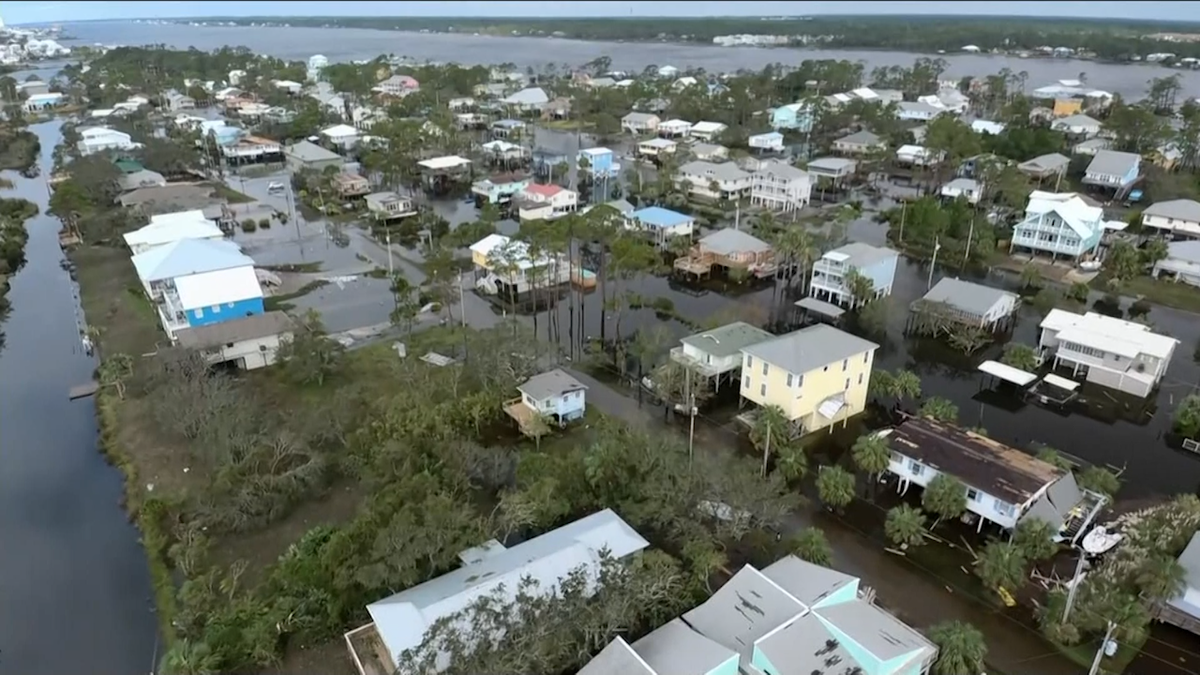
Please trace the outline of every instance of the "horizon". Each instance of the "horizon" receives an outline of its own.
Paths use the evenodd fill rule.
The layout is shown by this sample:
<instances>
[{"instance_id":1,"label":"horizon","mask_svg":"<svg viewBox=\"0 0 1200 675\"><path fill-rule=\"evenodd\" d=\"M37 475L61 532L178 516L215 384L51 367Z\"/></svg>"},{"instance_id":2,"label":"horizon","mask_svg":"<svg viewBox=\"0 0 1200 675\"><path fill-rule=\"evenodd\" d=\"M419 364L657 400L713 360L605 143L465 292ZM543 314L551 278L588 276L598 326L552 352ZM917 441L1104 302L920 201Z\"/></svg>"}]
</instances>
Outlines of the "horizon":
<instances>
[{"instance_id":1,"label":"horizon","mask_svg":"<svg viewBox=\"0 0 1200 675\"><path fill-rule=\"evenodd\" d=\"M284 3L260 1L228 2L182 1L153 3L122 1L104 3L7 1L0 8L0 15L8 25L150 20L193 21L304 18L399 18L444 19L501 18L515 21L589 19L744 19L786 17L864 17L875 16L904 17L1073 19L1091 21L1115 20L1180 24L1200 22L1200 2L1142 3L1103 1L1050 0L1045 2L973 3L934 1L907 3L903 12L895 11L896 3L871 1L854 3L753 1L742 3L714 2L670 2L662 0L639 2L602 2L584 1L573 3L518 1L504 3L506 12L497 16L494 2L465 1L461 2L379 2L349 1L332 5L324 2L302 1Z\"/></svg>"}]
</instances>

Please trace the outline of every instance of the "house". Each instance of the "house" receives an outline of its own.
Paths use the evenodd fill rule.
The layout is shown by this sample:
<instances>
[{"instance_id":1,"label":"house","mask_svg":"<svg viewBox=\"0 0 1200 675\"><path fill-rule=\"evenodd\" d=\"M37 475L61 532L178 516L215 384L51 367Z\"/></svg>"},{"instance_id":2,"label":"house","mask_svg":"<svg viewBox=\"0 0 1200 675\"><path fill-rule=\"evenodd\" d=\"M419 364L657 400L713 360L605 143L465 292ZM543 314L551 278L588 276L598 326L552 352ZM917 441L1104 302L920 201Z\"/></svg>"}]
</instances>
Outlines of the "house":
<instances>
[{"instance_id":1,"label":"house","mask_svg":"<svg viewBox=\"0 0 1200 675\"><path fill-rule=\"evenodd\" d=\"M515 174L500 174L487 179L475 182L470 189L475 196L478 203L503 204L509 203L515 195L524 191L531 183L531 177Z\"/></svg>"},{"instance_id":2,"label":"house","mask_svg":"<svg viewBox=\"0 0 1200 675\"><path fill-rule=\"evenodd\" d=\"M924 103L947 112L959 115L966 111L970 102L967 96L953 87L942 86L937 94L918 97L917 102Z\"/></svg>"},{"instance_id":3,"label":"house","mask_svg":"<svg viewBox=\"0 0 1200 675\"><path fill-rule=\"evenodd\" d=\"M728 129L727 125L718 122L700 121L691 127L690 134L692 137L707 141L713 140Z\"/></svg>"},{"instance_id":4,"label":"house","mask_svg":"<svg viewBox=\"0 0 1200 675\"><path fill-rule=\"evenodd\" d=\"M776 263L774 251L771 245L744 231L732 228L724 228L701 238L688 254L674 259L673 269L699 276L707 274L716 266L761 278L771 275L776 271Z\"/></svg>"},{"instance_id":5,"label":"house","mask_svg":"<svg viewBox=\"0 0 1200 675\"><path fill-rule=\"evenodd\" d=\"M199 351L212 364L232 363L241 370L251 370L269 366L276 362L279 348L283 342L289 341L293 334L293 323L286 313L279 311L272 311L218 323L179 330L176 334L176 342L181 348Z\"/></svg>"},{"instance_id":6,"label":"house","mask_svg":"<svg viewBox=\"0 0 1200 675\"><path fill-rule=\"evenodd\" d=\"M159 301L165 289L173 287L176 278L197 274L251 265L255 262L243 253L236 243L223 239L197 239L181 239L145 250L132 256L131 260L147 297L154 301Z\"/></svg>"},{"instance_id":7,"label":"house","mask_svg":"<svg viewBox=\"0 0 1200 675\"><path fill-rule=\"evenodd\" d=\"M939 161L940 154L918 145L909 145L907 144L900 147L897 151L895 157L897 163L918 167L929 166L935 164Z\"/></svg>"},{"instance_id":8,"label":"house","mask_svg":"<svg viewBox=\"0 0 1200 675\"><path fill-rule=\"evenodd\" d=\"M139 189L149 187L163 187L167 185L166 179L159 173L152 171L143 169L123 174L118 180L122 192L128 192Z\"/></svg>"},{"instance_id":9,"label":"house","mask_svg":"<svg viewBox=\"0 0 1200 675\"><path fill-rule=\"evenodd\" d=\"M1140 174L1141 156L1137 154L1107 150L1100 150L1095 155L1085 171L1082 183L1091 185L1117 189L1121 191L1130 186L1137 180Z\"/></svg>"},{"instance_id":10,"label":"house","mask_svg":"<svg viewBox=\"0 0 1200 675\"><path fill-rule=\"evenodd\" d=\"M1154 203L1143 211L1142 220L1143 226L1159 233L1177 238L1200 238L1200 202L1186 199L1178 199Z\"/></svg>"},{"instance_id":11,"label":"house","mask_svg":"<svg viewBox=\"0 0 1200 675\"><path fill-rule=\"evenodd\" d=\"M937 311L954 321L970 327L992 329L1014 316L1019 306L1019 297L1014 293L954 278L945 277L941 279L920 299L912 303L911 308L913 312Z\"/></svg>"},{"instance_id":12,"label":"house","mask_svg":"<svg viewBox=\"0 0 1200 675\"><path fill-rule=\"evenodd\" d=\"M813 121L812 107L806 103L793 103L778 107L771 112L771 127L778 130L789 130L807 134L812 129Z\"/></svg>"},{"instance_id":13,"label":"house","mask_svg":"<svg viewBox=\"0 0 1200 675\"><path fill-rule=\"evenodd\" d=\"M715 163L700 161L691 161L678 168L679 181L689 184L689 192L712 199L738 199L749 194L752 182L752 175L738 167L736 163L731 162Z\"/></svg>"},{"instance_id":14,"label":"house","mask_svg":"<svg viewBox=\"0 0 1200 675\"><path fill-rule=\"evenodd\" d=\"M50 93L48 83L39 79L33 79L26 82L16 84L16 88L18 95L23 94L29 97Z\"/></svg>"},{"instance_id":15,"label":"house","mask_svg":"<svg viewBox=\"0 0 1200 675\"><path fill-rule=\"evenodd\" d=\"M545 90L539 87L533 87L520 90L502 99L502 103L508 106L512 106L519 111L524 112L539 112L549 103L550 99Z\"/></svg>"},{"instance_id":16,"label":"house","mask_svg":"<svg viewBox=\"0 0 1200 675\"><path fill-rule=\"evenodd\" d=\"M863 130L833 141L833 150L839 153L858 156L886 150L888 144L881 137L869 131Z\"/></svg>"},{"instance_id":17,"label":"house","mask_svg":"<svg viewBox=\"0 0 1200 675\"><path fill-rule=\"evenodd\" d=\"M857 578L789 555L760 570L747 564L702 604L630 645L619 637L579 671L579 675L735 675L739 673L770 675L925 675L936 660L938 649L926 638L872 602L872 595Z\"/></svg>"},{"instance_id":18,"label":"house","mask_svg":"<svg viewBox=\"0 0 1200 675\"><path fill-rule=\"evenodd\" d=\"M768 152L782 152L784 148L784 138L781 132L769 132L767 133L752 135L748 137L747 142L748 147L758 150Z\"/></svg>"},{"instance_id":19,"label":"house","mask_svg":"<svg viewBox=\"0 0 1200 675\"><path fill-rule=\"evenodd\" d=\"M1065 174L1070 164L1070 158L1058 153L1049 153L1018 164L1017 169L1030 177L1040 180L1052 177L1059 178Z\"/></svg>"},{"instance_id":20,"label":"house","mask_svg":"<svg viewBox=\"0 0 1200 675\"><path fill-rule=\"evenodd\" d=\"M337 196L343 199L364 196L370 192L370 181L366 178L355 173L346 172L342 172L333 177L332 182L334 191Z\"/></svg>"},{"instance_id":21,"label":"house","mask_svg":"<svg viewBox=\"0 0 1200 675\"><path fill-rule=\"evenodd\" d=\"M643 156L655 158L661 156L675 154L678 145L673 141L663 138L653 138L648 140L640 142L637 147L638 154Z\"/></svg>"},{"instance_id":22,"label":"house","mask_svg":"<svg viewBox=\"0 0 1200 675\"><path fill-rule=\"evenodd\" d=\"M1063 132L1072 137L1091 138L1097 136L1104 128L1101 122L1085 114L1077 114L1054 120L1051 124L1051 130Z\"/></svg>"},{"instance_id":23,"label":"house","mask_svg":"<svg viewBox=\"0 0 1200 675\"><path fill-rule=\"evenodd\" d=\"M556 185L529 184L516 198L519 209L518 215L521 221L534 220L552 220L574 212L578 209L578 192Z\"/></svg>"},{"instance_id":24,"label":"house","mask_svg":"<svg viewBox=\"0 0 1200 675\"><path fill-rule=\"evenodd\" d=\"M1089 205L1075 193L1055 193L1036 191L1030 195L1024 219L1014 226L1010 252L1017 247L1036 253L1041 252L1048 253L1055 259L1061 256L1077 260L1085 255L1094 254L1099 247L1103 231L1103 209Z\"/></svg>"},{"instance_id":25,"label":"house","mask_svg":"<svg viewBox=\"0 0 1200 675\"><path fill-rule=\"evenodd\" d=\"M77 149L81 155L86 155L113 150L130 150L142 147L140 143L133 142L131 136L125 133L104 127L86 127L79 130L79 134L81 139L77 145Z\"/></svg>"},{"instance_id":26,"label":"house","mask_svg":"<svg viewBox=\"0 0 1200 675\"><path fill-rule=\"evenodd\" d=\"M705 143L695 143L690 148L690 152L695 159L702 161L709 161L724 160L728 158L728 149L721 145Z\"/></svg>"},{"instance_id":27,"label":"house","mask_svg":"<svg viewBox=\"0 0 1200 675\"><path fill-rule=\"evenodd\" d=\"M1086 140L1076 144L1071 147L1071 154L1076 155L1094 157L1101 151L1110 149L1112 146L1112 141L1107 138L1098 138L1100 137Z\"/></svg>"},{"instance_id":28,"label":"house","mask_svg":"<svg viewBox=\"0 0 1200 675\"><path fill-rule=\"evenodd\" d=\"M284 148L284 156L289 170L294 173L304 170L320 172L329 167L341 167L344 163L344 159L336 153L309 141L303 140Z\"/></svg>"},{"instance_id":29,"label":"house","mask_svg":"<svg viewBox=\"0 0 1200 675\"><path fill-rule=\"evenodd\" d=\"M31 95L23 103L23 109L27 112L34 113L49 110L63 104L65 100L65 95L58 92L50 92L48 93Z\"/></svg>"},{"instance_id":30,"label":"house","mask_svg":"<svg viewBox=\"0 0 1200 675\"><path fill-rule=\"evenodd\" d=\"M188 110L196 108L196 102L194 98L175 91L167 93L163 98L164 108L170 111Z\"/></svg>"},{"instance_id":31,"label":"house","mask_svg":"<svg viewBox=\"0 0 1200 675\"><path fill-rule=\"evenodd\" d=\"M901 102L896 104L896 114L897 118L907 121L929 121L942 114L948 111L944 108L935 106L925 102L918 101L916 102Z\"/></svg>"},{"instance_id":32,"label":"house","mask_svg":"<svg viewBox=\"0 0 1200 675\"><path fill-rule=\"evenodd\" d=\"M538 417L550 420L559 425L584 417L586 410L586 386L562 369L555 369L532 377L516 388L522 396L505 403L505 411L524 428L532 419Z\"/></svg>"},{"instance_id":33,"label":"house","mask_svg":"<svg viewBox=\"0 0 1200 675\"><path fill-rule=\"evenodd\" d=\"M370 193L364 198L368 213L377 220L391 220L416 215L418 212L412 198L403 196L391 191Z\"/></svg>"},{"instance_id":34,"label":"house","mask_svg":"<svg viewBox=\"0 0 1200 675\"><path fill-rule=\"evenodd\" d=\"M502 119L492 122L491 127L492 136L498 138L506 138L514 135L518 135L526 129L528 125L523 120L509 119Z\"/></svg>"},{"instance_id":35,"label":"house","mask_svg":"<svg viewBox=\"0 0 1200 675\"><path fill-rule=\"evenodd\" d=\"M771 333L743 322L735 322L717 328L682 338L680 346L671 349L670 358L677 363L686 366L702 377L716 378L715 385L718 389L721 379L736 379L741 376L743 357L741 350L754 344L775 338Z\"/></svg>"},{"instance_id":36,"label":"house","mask_svg":"<svg viewBox=\"0 0 1200 675\"><path fill-rule=\"evenodd\" d=\"M1152 276L1157 279L1169 279L1200 288L1200 241L1191 241L1177 241L1168 244L1167 256L1163 259L1156 262L1152 271Z\"/></svg>"},{"instance_id":37,"label":"house","mask_svg":"<svg viewBox=\"0 0 1200 675\"><path fill-rule=\"evenodd\" d=\"M352 126L344 124L339 124L320 131L320 135L327 139L329 143L343 149L348 149L354 146L358 140L358 129Z\"/></svg>"},{"instance_id":38,"label":"house","mask_svg":"<svg viewBox=\"0 0 1200 675\"><path fill-rule=\"evenodd\" d=\"M272 82L273 86L286 92L291 95L299 95L303 89L304 85L298 82L287 80L276 80Z\"/></svg>"},{"instance_id":39,"label":"house","mask_svg":"<svg viewBox=\"0 0 1200 675\"><path fill-rule=\"evenodd\" d=\"M678 91L698 85L699 81L694 77L686 76L678 79L672 83L672 90Z\"/></svg>"},{"instance_id":40,"label":"house","mask_svg":"<svg viewBox=\"0 0 1200 675\"><path fill-rule=\"evenodd\" d=\"M810 175L805 171L781 161L772 161L764 164L753 174L751 190L751 203L769 210L787 213L800 210L809 203L811 197L812 183Z\"/></svg>"},{"instance_id":41,"label":"house","mask_svg":"<svg viewBox=\"0 0 1200 675\"><path fill-rule=\"evenodd\" d=\"M669 78L673 78L677 76L679 72L679 68L669 65L658 67L657 71L658 77Z\"/></svg>"},{"instance_id":42,"label":"house","mask_svg":"<svg viewBox=\"0 0 1200 675\"><path fill-rule=\"evenodd\" d=\"M898 491L904 493L914 484L924 489L939 475L949 475L964 485L967 511L977 517L977 529L981 530L985 521L1009 531L1026 519L1044 520L1057 534L1056 541L1073 541L1091 522L1108 499L1101 495L1080 488L1070 470L1061 468L979 434L956 426L920 417L910 417L897 427L880 431L878 435L886 438L890 449L889 472L898 478Z\"/></svg>"},{"instance_id":43,"label":"house","mask_svg":"<svg viewBox=\"0 0 1200 675\"><path fill-rule=\"evenodd\" d=\"M635 134L652 133L656 132L661 122L659 116L650 113L634 112L630 112L621 119L621 125L622 129L630 133Z\"/></svg>"},{"instance_id":44,"label":"house","mask_svg":"<svg viewBox=\"0 0 1200 675\"><path fill-rule=\"evenodd\" d=\"M956 178L943 185L940 189L940 195L947 199L955 199L962 198L972 205L978 204L983 194L983 185L978 181L967 178Z\"/></svg>"},{"instance_id":45,"label":"house","mask_svg":"<svg viewBox=\"0 0 1200 675\"><path fill-rule=\"evenodd\" d=\"M1083 373L1086 381L1140 397L1147 397L1165 376L1175 349L1179 343L1177 339L1155 333L1147 326L1091 312L1082 315L1054 308L1040 323L1039 349L1046 360L1053 356L1054 368L1064 365L1070 367L1076 377Z\"/></svg>"},{"instance_id":46,"label":"house","mask_svg":"<svg viewBox=\"0 0 1200 675\"><path fill-rule=\"evenodd\" d=\"M611 149L599 147L580 150L577 160L580 164L580 168L589 171L595 176L614 176L619 174L620 166L614 159L614 155Z\"/></svg>"},{"instance_id":47,"label":"house","mask_svg":"<svg viewBox=\"0 0 1200 675\"><path fill-rule=\"evenodd\" d=\"M830 326L819 324L743 348L744 359L741 375L741 397L760 406L776 405L793 424L798 435L826 429L865 410L874 353L878 345Z\"/></svg>"},{"instance_id":48,"label":"house","mask_svg":"<svg viewBox=\"0 0 1200 675\"><path fill-rule=\"evenodd\" d=\"M353 660L361 675L394 672L400 665L400 657L407 651L420 646L428 629L436 623L468 608L477 599L486 596L512 600L525 586L522 582L527 579L536 583L531 592L550 594L556 592L561 579L580 569L590 581L589 590L594 591L605 556L617 560L630 558L649 546L648 542L609 508L508 548L495 539L459 555L463 563L458 569L366 606L373 622L346 634L345 639ZM450 654L438 654L436 670L445 670L449 665Z\"/></svg>"},{"instance_id":49,"label":"house","mask_svg":"<svg viewBox=\"0 0 1200 675\"><path fill-rule=\"evenodd\" d=\"M499 161L503 163L514 162L521 160L527 156L527 150L524 146L498 139L483 144L481 148L487 155L491 159Z\"/></svg>"},{"instance_id":50,"label":"house","mask_svg":"<svg viewBox=\"0 0 1200 675\"><path fill-rule=\"evenodd\" d=\"M205 217L202 210L188 211L151 216L149 224L122 236L134 255L139 254L154 248L185 239L202 239L221 240L225 235L213 221Z\"/></svg>"},{"instance_id":51,"label":"house","mask_svg":"<svg viewBox=\"0 0 1200 675\"><path fill-rule=\"evenodd\" d=\"M163 285L156 305L164 331L174 342L177 332L189 327L204 326L264 313L263 296L252 261L247 258L242 265L178 276ZM207 259L192 261L196 269L203 269L208 263Z\"/></svg>"},{"instance_id":52,"label":"house","mask_svg":"<svg viewBox=\"0 0 1200 675\"><path fill-rule=\"evenodd\" d=\"M854 175L859 163L854 159L834 157L824 157L809 162L806 169L812 178L822 182L842 183Z\"/></svg>"},{"instance_id":53,"label":"house","mask_svg":"<svg viewBox=\"0 0 1200 675\"><path fill-rule=\"evenodd\" d=\"M221 154L229 161L236 164L262 162L279 162L283 157L283 148L279 143L273 140L257 136L244 136L231 145L221 147Z\"/></svg>"},{"instance_id":54,"label":"house","mask_svg":"<svg viewBox=\"0 0 1200 675\"><path fill-rule=\"evenodd\" d=\"M406 75L392 75L392 76L378 83L372 90L388 96L403 97L419 89L419 82L413 77Z\"/></svg>"},{"instance_id":55,"label":"house","mask_svg":"<svg viewBox=\"0 0 1200 675\"><path fill-rule=\"evenodd\" d=\"M692 126L691 123L680 119L672 119L660 123L657 128L657 132L661 137L676 138L686 137L690 134Z\"/></svg>"},{"instance_id":56,"label":"house","mask_svg":"<svg viewBox=\"0 0 1200 675\"><path fill-rule=\"evenodd\" d=\"M695 221L694 217L656 206L639 209L627 215L624 227L629 230L649 232L657 242L662 243L668 238L678 236L691 236L695 228Z\"/></svg>"},{"instance_id":57,"label":"house","mask_svg":"<svg viewBox=\"0 0 1200 675\"><path fill-rule=\"evenodd\" d=\"M895 250L854 242L824 253L813 265L809 294L814 297L844 306L855 306L872 299L891 295L899 256ZM871 280L872 295L868 298L855 298L852 289L846 280L846 275L853 273Z\"/></svg>"},{"instance_id":58,"label":"house","mask_svg":"<svg viewBox=\"0 0 1200 675\"><path fill-rule=\"evenodd\" d=\"M536 288L550 287L570 282L571 266L545 253L533 259L527 244L499 234L491 234L469 247L477 278L481 272L483 276L477 279L476 288L490 294L496 294L506 288L518 295L526 293Z\"/></svg>"},{"instance_id":59,"label":"house","mask_svg":"<svg viewBox=\"0 0 1200 675\"><path fill-rule=\"evenodd\" d=\"M981 135L990 135L997 136L1004 132L1006 128L1006 124L985 120L974 120L971 124L972 131Z\"/></svg>"},{"instance_id":60,"label":"house","mask_svg":"<svg viewBox=\"0 0 1200 675\"><path fill-rule=\"evenodd\" d=\"M1200 633L1200 531L1193 534L1188 544L1176 561L1184 571L1184 585L1172 598L1154 603L1151 614L1156 620L1170 624L1194 634ZM637 672L631 670L622 672Z\"/></svg>"}]
</instances>

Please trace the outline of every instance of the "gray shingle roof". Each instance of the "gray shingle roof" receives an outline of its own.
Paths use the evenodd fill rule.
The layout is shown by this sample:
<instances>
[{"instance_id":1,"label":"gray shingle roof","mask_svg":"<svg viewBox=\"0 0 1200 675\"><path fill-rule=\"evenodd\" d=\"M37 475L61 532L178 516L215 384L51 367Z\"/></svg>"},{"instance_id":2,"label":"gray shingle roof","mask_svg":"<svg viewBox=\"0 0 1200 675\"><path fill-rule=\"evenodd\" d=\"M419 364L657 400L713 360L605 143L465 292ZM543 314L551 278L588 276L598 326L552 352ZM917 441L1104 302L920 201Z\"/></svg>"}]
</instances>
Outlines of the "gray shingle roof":
<instances>
[{"instance_id":1,"label":"gray shingle roof","mask_svg":"<svg viewBox=\"0 0 1200 675\"><path fill-rule=\"evenodd\" d=\"M775 175L789 180L793 180L808 176L808 172L781 161L771 161L762 164L757 173Z\"/></svg>"},{"instance_id":2,"label":"gray shingle roof","mask_svg":"<svg viewBox=\"0 0 1200 675\"><path fill-rule=\"evenodd\" d=\"M1200 223L1200 202L1184 199L1179 199L1154 203L1142 213L1148 215L1182 220L1194 223Z\"/></svg>"},{"instance_id":3,"label":"gray shingle roof","mask_svg":"<svg viewBox=\"0 0 1200 675\"><path fill-rule=\"evenodd\" d=\"M560 368L533 376L517 389L535 400L541 400L575 391L586 390L586 386Z\"/></svg>"},{"instance_id":4,"label":"gray shingle roof","mask_svg":"<svg viewBox=\"0 0 1200 675\"><path fill-rule=\"evenodd\" d=\"M680 166L678 171L681 176L694 176L703 179L722 181L732 181L746 178L750 175L733 162L722 162L718 163L703 161L693 161Z\"/></svg>"},{"instance_id":5,"label":"gray shingle roof","mask_svg":"<svg viewBox=\"0 0 1200 675\"><path fill-rule=\"evenodd\" d=\"M771 333L743 322L735 322L718 328L682 338L681 342L692 346L705 353L717 358L724 358L738 353L743 349L751 345L768 340L774 337Z\"/></svg>"},{"instance_id":6,"label":"gray shingle roof","mask_svg":"<svg viewBox=\"0 0 1200 675\"><path fill-rule=\"evenodd\" d=\"M305 140L289 146L285 149L285 154L304 162L328 161L341 158L335 153L309 141Z\"/></svg>"},{"instance_id":7,"label":"gray shingle roof","mask_svg":"<svg viewBox=\"0 0 1200 675\"><path fill-rule=\"evenodd\" d=\"M828 171L840 172L845 169L857 166L857 161L849 158L831 157L824 157L812 161L808 163L808 169L822 169Z\"/></svg>"},{"instance_id":8,"label":"gray shingle roof","mask_svg":"<svg viewBox=\"0 0 1200 675\"><path fill-rule=\"evenodd\" d=\"M866 130L862 130L837 140L836 143L867 146L879 144L882 140L878 135Z\"/></svg>"},{"instance_id":9,"label":"gray shingle roof","mask_svg":"<svg viewBox=\"0 0 1200 675\"><path fill-rule=\"evenodd\" d=\"M705 249L721 255L727 255L735 253L757 253L770 251L772 247L767 243L744 231L731 228L726 228L705 236L699 240L700 245Z\"/></svg>"},{"instance_id":10,"label":"gray shingle roof","mask_svg":"<svg viewBox=\"0 0 1200 675\"><path fill-rule=\"evenodd\" d=\"M878 345L831 326L819 324L742 349L744 353L794 374L802 374L878 348Z\"/></svg>"},{"instance_id":11,"label":"gray shingle roof","mask_svg":"<svg viewBox=\"0 0 1200 675\"><path fill-rule=\"evenodd\" d=\"M857 582L856 578L838 571L807 562L795 556L787 556L764 568L762 573L794 597L810 607L817 604L839 589Z\"/></svg>"},{"instance_id":12,"label":"gray shingle roof","mask_svg":"<svg viewBox=\"0 0 1200 675\"><path fill-rule=\"evenodd\" d=\"M832 250L827 253L840 253L848 257L844 264L859 269L866 268L882 260L899 257L899 252L885 247L877 247L859 242L853 242Z\"/></svg>"},{"instance_id":13,"label":"gray shingle roof","mask_svg":"<svg viewBox=\"0 0 1200 675\"><path fill-rule=\"evenodd\" d=\"M1021 169L1042 172L1055 171L1070 164L1069 158L1059 153L1049 153L1051 154L1042 155L1017 165Z\"/></svg>"},{"instance_id":14,"label":"gray shingle roof","mask_svg":"<svg viewBox=\"0 0 1200 675\"><path fill-rule=\"evenodd\" d=\"M647 667L621 637L617 637L586 664L582 669L578 671L576 675L659 675Z\"/></svg>"},{"instance_id":15,"label":"gray shingle roof","mask_svg":"<svg viewBox=\"0 0 1200 675\"><path fill-rule=\"evenodd\" d=\"M746 660L754 642L787 621L804 611L806 607L780 590L753 567L745 566L704 603L683 615L683 620L699 633L740 654Z\"/></svg>"},{"instance_id":16,"label":"gray shingle roof","mask_svg":"<svg viewBox=\"0 0 1200 675\"><path fill-rule=\"evenodd\" d=\"M1123 176L1140 163L1140 156L1136 154L1109 150L1098 150L1084 173L1113 176Z\"/></svg>"},{"instance_id":17,"label":"gray shingle roof","mask_svg":"<svg viewBox=\"0 0 1200 675\"><path fill-rule=\"evenodd\" d=\"M736 652L694 631L678 617L632 644L633 649L655 672L673 675L706 675L722 664L739 656Z\"/></svg>"},{"instance_id":18,"label":"gray shingle roof","mask_svg":"<svg viewBox=\"0 0 1200 675\"><path fill-rule=\"evenodd\" d=\"M262 314L250 316L214 324L184 329L176 333L179 346L194 349L201 349L215 347L232 343L278 335L291 331L293 327L292 321L284 312L273 311Z\"/></svg>"},{"instance_id":19,"label":"gray shingle roof","mask_svg":"<svg viewBox=\"0 0 1200 675\"><path fill-rule=\"evenodd\" d=\"M983 316L999 301L1006 296L1016 296L1010 292L954 278L947 277L940 280L922 299L929 302L938 302L945 303L972 316Z\"/></svg>"}]
</instances>

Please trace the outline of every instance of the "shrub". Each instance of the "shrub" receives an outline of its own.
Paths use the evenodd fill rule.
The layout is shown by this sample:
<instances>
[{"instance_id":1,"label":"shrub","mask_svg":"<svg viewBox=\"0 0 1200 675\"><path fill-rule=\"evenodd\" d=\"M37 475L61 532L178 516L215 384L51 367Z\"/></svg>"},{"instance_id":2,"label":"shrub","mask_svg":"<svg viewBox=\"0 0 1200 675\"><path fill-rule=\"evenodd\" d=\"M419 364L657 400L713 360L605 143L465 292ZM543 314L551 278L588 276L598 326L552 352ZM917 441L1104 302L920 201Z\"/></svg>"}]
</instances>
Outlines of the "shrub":
<instances>
[{"instance_id":1,"label":"shrub","mask_svg":"<svg viewBox=\"0 0 1200 675\"><path fill-rule=\"evenodd\" d=\"M256 231L257 227L256 221L252 219L247 219L241 222L241 228L243 232L250 233Z\"/></svg>"},{"instance_id":2,"label":"shrub","mask_svg":"<svg viewBox=\"0 0 1200 675\"><path fill-rule=\"evenodd\" d=\"M258 227L262 229L270 229L271 225L271 221L270 218L261 218L258 223Z\"/></svg>"}]
</instances>

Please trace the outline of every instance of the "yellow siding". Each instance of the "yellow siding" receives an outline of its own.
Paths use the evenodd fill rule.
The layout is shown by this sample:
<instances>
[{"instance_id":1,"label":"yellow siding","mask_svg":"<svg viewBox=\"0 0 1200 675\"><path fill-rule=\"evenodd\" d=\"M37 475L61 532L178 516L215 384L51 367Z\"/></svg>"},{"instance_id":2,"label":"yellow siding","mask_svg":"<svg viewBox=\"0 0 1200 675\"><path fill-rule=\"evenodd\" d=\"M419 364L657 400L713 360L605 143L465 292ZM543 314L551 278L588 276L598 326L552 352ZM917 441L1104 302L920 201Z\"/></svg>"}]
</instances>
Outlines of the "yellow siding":
<instances>
[{"instance_id":1,"label":"yellow siding","mask_svg":"<svg viewBox=\"0 0 1200 675\"><path fill-rule=\"evenodd\" d=\"M488 257L476 251L472 251L472 262L478 267L490 270L491 266L488 261Z\"/></svg>"},{"instance_id":2,"label":"yellow siding","mask_svg":"<svg viewBox=\"0 0 1200 675\"><path fill-rule=\"evenodd\" d=\"M760 406L775 405L782 409L791 421L802 421L807 431L815 431L863 412L866 402L873 361L874 350L858 353L846 360L845 371L841 361L804 373L802 382L793 374L793 387L787 387L787 371L767 363L767 375L763 375L763 361L756 358L748 365L749 357L744 354L741 377L743 397ZM847 404L834 420L827 420L816 413L817 407L826 399L844 390ZM762 387L766 385L765 396Z\"/></svg>"},{"instance_id":3,"label":"yellow siding","mask_svg":"<svg viewBox=\"0 0 1200 675\"><path fill-rule=\"evenodd\" d=\"M1063 117L1077 114L1082 112L1082 101L1075 99L1058 99L1054 101L1053 113L1055 117Z\"/></svg>"}]
</instances>

